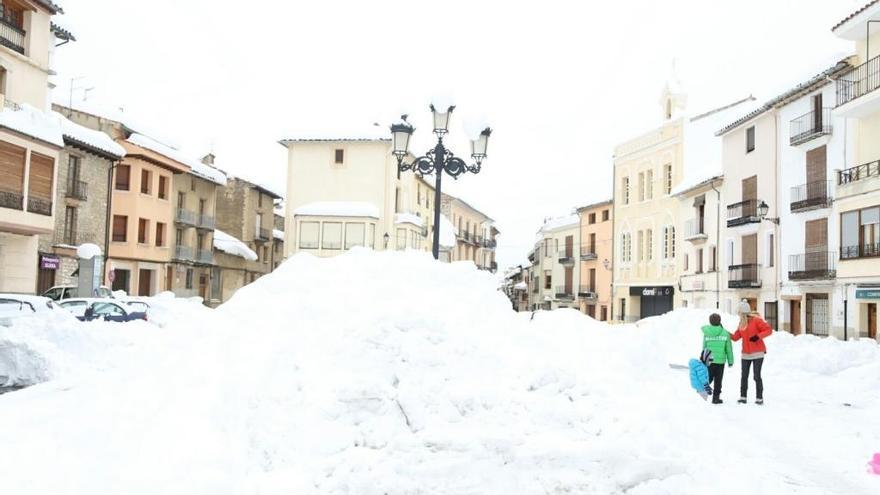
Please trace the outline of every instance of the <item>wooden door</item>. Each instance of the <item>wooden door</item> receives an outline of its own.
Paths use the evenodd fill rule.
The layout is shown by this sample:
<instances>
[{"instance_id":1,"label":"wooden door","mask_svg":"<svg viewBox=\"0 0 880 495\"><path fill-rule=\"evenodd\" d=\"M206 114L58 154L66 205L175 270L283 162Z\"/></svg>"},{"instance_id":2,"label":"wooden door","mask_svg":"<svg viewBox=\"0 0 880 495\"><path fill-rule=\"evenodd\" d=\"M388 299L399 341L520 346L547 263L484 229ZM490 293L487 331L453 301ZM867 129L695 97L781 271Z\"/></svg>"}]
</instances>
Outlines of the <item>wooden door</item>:
<instances>
[{"instance_id":1,"label":"wooden door","mask_svg":"<svg viewBox=\"0 0 880 495\"><path fill-rule=\"evenodd\" d=\"M169 266L165 268L166 270L165 290L169 291L172 290L173 282L173 267ZM178 234L181 232L178 228Z\"/></svg>"},{"instance_id":2,"label":"wooden door","mask_svg":"<svg viewBox=\"0 0 880 495\"><path fill-rule=\"evenodd\" d=\"M199 295L203 300L207 300L207 291L208 283L206 274L201 274L199 277L199 287L198 291Z\"/></svg>"},{"instance_id":3,"label":"wooden door","mask_svg":"<svg viewBox=\"0 0 880 495\"><path fill-rule=\"evenodd\" d=\"M38 268L37 295L42 294L55 285L56 270L47 268Z\"/></svg>"},{"instance_id":4,"label":"wooden door","mask_svg":"<svg viewBox=\"0 0 880 495\"><path fill-rule=\"evenodd\" d=\"M799 335L801 332L800 314L801 306L800 300L791 300L790 303L790 332L794 335Z\"/></svg>"},{"instance_id":5,"label":"wooden door","mask_svg":"<svg viewBox=\"0 0 880 495\"><path fill-rule=\"evenodd\" d=\"M591 291L596 292L596 269L592 268L590 269L589 270L589 286Z\"/></svg>"},{"instance_id":6,"label":"wooden door","mask_svg":"<svg viewBox=\"0 0 880 495\"><path fill-rule=\"evenodd\" d=\"M743 236L741 249L742 261L742 265L757 264L757 234L750 234L752 235Z\"/></svg>"},{"instance_id":7,"label":"wooden door","mask_svg":"<svg viewBox=\"0 0 880 495\"><path fill-rule=\"evenodd\" d=\"M817 93L819 94L814 95L812 103L813 103L813 126L814 132L822 132L823 126L823 114L822 116L823 100L822 93Z\"/></svg>"},{"instance_id":8,"label":"wooden door","mask_svg":"<svg viewBox=\"0 0 880 495\"><path fill-rule=\"evenodd\" d=\"M742 180L742 201L753 200L757 199L757 176L753 176Z\"/></svg>"},{"instance_id":9,"label":"wooden door","mask_svg":"<svg viewBox=\"0 0 880 495\"><path fill-rule=\"evenodd\" d=\"M565 269L565 294L572 294L573 282L573 270L570 266Z\"/></svg>"},{"instance_id":10,"label":"wooden door","mask_svg":"<svg viewBox=\"0 0 880 495\"><path fill-rule=\"evenodd\" d=\"M824 183L826 179L826 168L827 153L826 146L822 146L806 152L806 182L809 184L815 184L820 182ZM815 197L815 194L809 194L818 191L811 191L808 185L808 197ZM824 186L822 191L824 195Z\"/></svg>"},{"instance_id":11,"label":"wooden door","mask_svg":"<svg viewBox=\"0 0 880 495\"><path fill-rule=\"evenodd\" d=\"M152 295L151 292L152 285L151 280L151 270L145 269L140 269L138 279L138 295L143 296L148 296Z\"/></svg>"},{"instance_id":12,"label":"wooden door","mask_svg":"<svg viewBox=\"0 0 880 495\"><path fill-rule=\"evenodd\" d=\"M592 254L597 252L596 251L596 234L594 233L590 233L589 236L589 250L588 252Z\"/></svg>"},{"instance_id":13,"label":"wooden door","mask_svg":"<svg viewBox=\"0 0 880 495\"><path fill-rule=\"evenodd\" d=\"M566 236L565 241L565 256L569 258L573 257L573 236Z\"/></svg>"},{"instance_id":14,"label":"wooden door","mask_svg":"<svg viewBox=\"0 0 880 495\"><path fill-rule=\"evenodd\" d=\"M868 334L870 338L875 339L877 338L877 303L868 303L867 306L867 318Z\"/></svg>"},{"instance_id":15,"label":"wooden door","mask_svg":"<svg viewBox=\"0 0 880 495\"><path fill-rule=\"evenodd\" d=\"M825 271L829 269L828 265L827 246L827 217L805 222L805 241L804 246L805 250L803 270L807 271Z\"/></svg>"}]
</instances>

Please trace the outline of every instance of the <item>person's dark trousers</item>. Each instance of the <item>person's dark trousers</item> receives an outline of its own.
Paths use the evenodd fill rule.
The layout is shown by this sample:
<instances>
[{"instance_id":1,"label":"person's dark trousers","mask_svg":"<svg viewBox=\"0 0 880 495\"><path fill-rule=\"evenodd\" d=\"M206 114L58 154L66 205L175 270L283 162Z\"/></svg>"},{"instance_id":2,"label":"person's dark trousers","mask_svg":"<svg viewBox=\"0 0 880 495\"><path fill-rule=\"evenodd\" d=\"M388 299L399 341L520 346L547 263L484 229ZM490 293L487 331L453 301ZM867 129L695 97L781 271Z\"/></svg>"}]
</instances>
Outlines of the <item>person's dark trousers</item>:
<instances>
[{"instance_id":1,"label":"person's dark trousers","mask_svg":"<svg viewBox=\"0 0 880 495\"><path fill-rule=\"evenodd\" d=\"M741 389L740 394L741 398L747 398L748 382L750 370L750 366L754 366L754 378L756 385L756 399L763 399L763 384L761 375L761 371L764 358L757 358L759 359L747 360L742 360Z\"/></svg>"},{"instance_id":2,"label":"person's dark trousers","mask_svg":"<svg viewBox=\"0 0 880 495\"><path fill-rule=\"evenodd\" d=\"M713 402L714 402L720 399L724 370L724 364L711 363L709 369L710 383L713 383Z\"/></svg>"}]
</instances>

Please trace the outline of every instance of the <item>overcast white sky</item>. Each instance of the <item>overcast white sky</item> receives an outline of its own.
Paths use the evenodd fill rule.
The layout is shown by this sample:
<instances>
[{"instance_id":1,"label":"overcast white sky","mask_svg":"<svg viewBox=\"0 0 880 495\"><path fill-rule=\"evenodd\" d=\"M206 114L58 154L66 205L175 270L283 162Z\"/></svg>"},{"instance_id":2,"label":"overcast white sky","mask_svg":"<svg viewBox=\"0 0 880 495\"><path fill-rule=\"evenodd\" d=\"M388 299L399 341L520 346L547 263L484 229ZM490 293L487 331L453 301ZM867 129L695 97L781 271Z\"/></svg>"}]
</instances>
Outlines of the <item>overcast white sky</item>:
<instances>
[{"instance_id":1,"label":"overcast white sky","mask_svg":"<svg viewBox=\"0 0 880 495\"><path fill-rule=\"evenodd\" d=\"M866 0L634 0L623 2L487 2L479 0L418 2L412 0L227 2L218 0L154 0L147 2L108 0L59 0L68 14L57 20L74 31L78 41L57 49L56 101L67 102L70 77L82 77L74 87L94 87L88 97L98 104L120 106L195 157L213 150L222 168L284 187L286 153L277 141L303 131L353 129L378 121L388 123L402 111L410 112L417 127L416 150L428 147L427 105L434 94L450 94L458 107L453 120L454 152L468 154L462 123L486 118L494 130L483 172L460 180L449 189L494 218L501 230L497 259L502 267L524 261L543 217L567 213L572 207L611 197L612 146L660 123L659 93L676 58L680 78L690 97L689 111L698 112L753 94L762 101L831 65L837 56L852 52L851 44L834 39L829 28Z\"/></svg>"}]
</instances>

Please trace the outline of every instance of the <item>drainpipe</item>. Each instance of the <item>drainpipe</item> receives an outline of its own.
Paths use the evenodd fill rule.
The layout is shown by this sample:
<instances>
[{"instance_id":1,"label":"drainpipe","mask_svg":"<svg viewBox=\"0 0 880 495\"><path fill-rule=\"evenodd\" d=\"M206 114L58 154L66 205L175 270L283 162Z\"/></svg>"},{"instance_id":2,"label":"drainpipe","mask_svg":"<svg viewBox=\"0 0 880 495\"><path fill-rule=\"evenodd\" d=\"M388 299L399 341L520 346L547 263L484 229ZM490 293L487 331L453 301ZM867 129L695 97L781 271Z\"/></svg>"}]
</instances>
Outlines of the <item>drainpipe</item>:
<instances>
[{"instance_id":1,"label":"drainpipe","mask_svg":"<svg viewBox=\"0 0 880 495\"><path fill-rule=\"evenodd\" d=\"M721 248L720 243L720 229L721 219L720 215L721 197L721 193L715 186L715 181L713 180L710 184L711 188L716 194L716 247L714 263L716 274L716 310L720 309L720 280L719 249Z\"/></svg>"},{"instance_id":2,"label":"drainpipe","mask_svg":"<svg viewBox=\"0 0 880 495\"><path fill-rule=\"evenodd\" d=\"M616 166L614 166L612 176L612 205L611 209L612 213L612 224L610 265L611 277L610 291L611 289L609 308L610 318L613 322L614 318L614 303L615 299L614 288L614 260L616 252L616 232L615 227L617 215L616 206L616 188L617 180L616 171Z\"/></svg>"},{"instance_id":3,"label":"drainpipe","mask_svg":"<svg viewBox=\"0 0 880 495\"><path fill-rule=\"evenodd\" d=\"M102 279L102 283L107 280L109 263L110 222L111 218L113 183L112 185L113 172L121 162L121 160L117 160L108 168L107 181L107 195L105 221L104 258L105 256L104 269L104 273Z\"/></svg>"}]
</instances>

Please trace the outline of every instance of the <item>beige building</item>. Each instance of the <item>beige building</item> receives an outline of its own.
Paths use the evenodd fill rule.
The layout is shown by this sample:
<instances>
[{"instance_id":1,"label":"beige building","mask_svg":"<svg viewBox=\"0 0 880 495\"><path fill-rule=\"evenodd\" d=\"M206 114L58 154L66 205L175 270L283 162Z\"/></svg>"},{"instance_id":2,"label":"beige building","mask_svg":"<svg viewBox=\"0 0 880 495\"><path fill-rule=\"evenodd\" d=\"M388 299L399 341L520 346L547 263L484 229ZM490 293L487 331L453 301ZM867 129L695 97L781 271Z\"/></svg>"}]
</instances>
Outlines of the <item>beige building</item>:
<instances>
[{"instance_id":1,"label":"beige building","mask_svg":"<svg viewBox=\"0 0 880 495\"><path fill-rule=\"evenodd\" d=\"M580 276L577 295L581 311L597 320L608 321L612 314L612 277L611 264L613 257L613 242L612 213L613 201L609 200L578 208L577 212L580 220L579 247L578 251Z\"/></svg>"},{"instance_id":2,"label":"beige building","mask_svg":"<svg viewBox=\"0 0 880 495\"><path fill-rule=\"evenodd\" d=\"M664 123L649 132L617 146L614 152L614 291L615 321L632 321L664 313L682 305L682 299L677 287L684 260L675 258L681 242L675 227L680 224L680 203L672 193L681 183L692 183L694 176L703 176L710 170L720 168L721 144L713 133L754 101L751 97L691 116L685 115L686 96L675 83L667 83L660 97Z\"/></svg>"},{"instance_id":3,"label":"beige building","mask_svg":"<svg viewBox=\"0 0 880 495\"><path fill-rule=\"evenodd\" d=\"M529 281L529 299L531 310L553 310L563 308L580 309L579 294L580 285L579 252L581 227L579 215L575 214L546 219L538 234L538 238L534 250L529 256L531 277Z\"/></svg>"},{"instance_id":4,"label":"beige building","mask_svg":"<svg viewBox=\"0 0 880 495\"><path fill-rule=\"evenodd\" d=\"M873 1L834 26L833 31L837 37L854 42L856 54L851 61L854 68L836 80L837 99L833 114L845 119L846 146L845 161L833 176L834 196L833 214L838 216L840 224L840 253L836 276L844 296L845 312L843 316L848 336L878 338L878 307L880 303L880 80L876 75L879 63L880 31L875 29L868 38L868 23L880 21L880 2Z\"/></svg>"},{"instance_id":5,"label":"beige building","mask_svg":"<svg viewBox=\"0 0 880 495\"><path fill-rule=\"evenodd\" d=\"M0 32L0 292L21 292L32 293L37 289L38 258L38 234L50 235L55 225L58 164L60 151L64 146L60 124L49 115L50 59L60 38L72 39L69 33L53 28L50 18L61 10L51 2L44 0L33 0L25 2L4 2L0 22L4 28Z\"/></svg>"},{"instance_id":6,"label":"beige building","mask_svg":"<svg viewBox=\"0 0 880 495\"><path fill-rule=\"evenodd\" d=\"M456 236L456 242L450 253L451 261L471 261L480 269L496 272L495 250L499 233L492 219L463 200L444 193L442 199L442 214L451 220Z\"/></svg>"}]
</instances>

